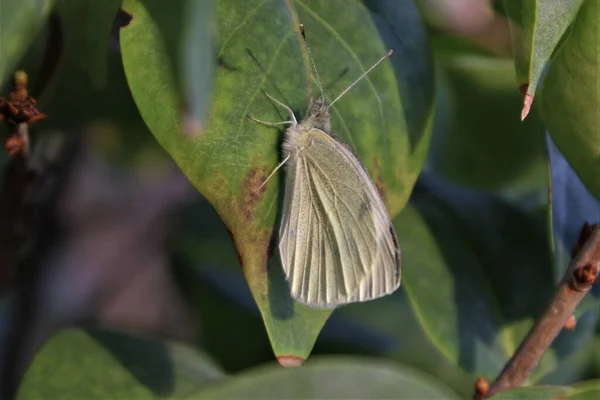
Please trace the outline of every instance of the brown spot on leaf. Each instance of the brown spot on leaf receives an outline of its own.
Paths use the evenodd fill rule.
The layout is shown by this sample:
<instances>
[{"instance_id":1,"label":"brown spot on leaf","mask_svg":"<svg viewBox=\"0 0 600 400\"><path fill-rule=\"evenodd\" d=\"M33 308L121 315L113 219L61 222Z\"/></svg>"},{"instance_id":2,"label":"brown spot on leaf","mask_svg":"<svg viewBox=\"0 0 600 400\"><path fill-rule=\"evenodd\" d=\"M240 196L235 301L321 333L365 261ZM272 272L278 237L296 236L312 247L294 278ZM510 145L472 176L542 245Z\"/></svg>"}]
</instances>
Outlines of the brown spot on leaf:
<instances>
[{"instance_id":1,"label":"brown spot on leaf","mask_svg":"<svg viewBox=\"0 0 600 400\"><path fill-rule=\"evenodd\" d=\"M247 221L251 221L254 217L257 205L262 198L266 190L266 185L262 185L268 175L263 170L256 168L252 168L247 173L242 183L242 193L240 203L240 207L242 214Z\"/></svg>"},{"instance_id":2,"label":"brown spot on leaf","mask_svg":"<svg viewBox=\"0 0 600 400\"><path fill-rule=\"evenodd\" d=\"M373 164L375 172L374 175L374 182L381 198L385 202L386 198L386 194L385 187L381 173L381 170L378 158L377 157L373 157Z\"/></svg>"},{"instance_id":3,"label":"brown spot on leaf","mask_svg":"<svg viewBox=\"0 0 600 400\"><path fill-rule=\"evenodd\" d=\"M241 266L243 267L244 263L244 259L242 253L240 253L239 248L236 242L235 237L229 229L227 229L227 231L231 239L237 254L238 260Z\"/></svg>"},{"instance_id":4,"label":"brown spot on leaf","mask_svg":"<svg viewBox=\"0 0 600 400\"><path fill-rule=\"evenodd\" d=\"M281 356L277 357L278 362L284 367L300 367L304 361L305 360L301 357L289 355L285 356Z\"/></svg>"}]
</instances>

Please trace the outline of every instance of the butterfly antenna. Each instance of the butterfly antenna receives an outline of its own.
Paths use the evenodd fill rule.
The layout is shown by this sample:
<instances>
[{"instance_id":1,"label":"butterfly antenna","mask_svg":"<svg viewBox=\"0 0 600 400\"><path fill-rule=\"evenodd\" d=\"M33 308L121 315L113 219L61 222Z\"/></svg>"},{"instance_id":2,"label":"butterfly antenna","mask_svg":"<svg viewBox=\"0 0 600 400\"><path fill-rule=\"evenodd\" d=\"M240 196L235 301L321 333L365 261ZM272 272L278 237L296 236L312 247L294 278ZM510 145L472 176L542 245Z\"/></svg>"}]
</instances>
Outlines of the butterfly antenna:
<instances>
[{"instance_id":1,"label":"butterfly antenna","mask_svg":"<svg viewBox=\"0 0 600 400\"><path fill-rule=\"evenodd\" d=\"M336 98L328 105L328 109L345 94L352 88L360 81L372 70L383 61L389 57L393 52L393 50L389 50L382 58L373 65L365 72L358 78L348 87Z\"/></svg>"},{"instance_id":2,"label":"butterfly antenna","mask_svg":"<svg viewBox=\"0 0 600 400\"><path fill-rule=\"evenodd\" d=\"M321 94L322 98L325 99L323 87L321 83L312 53L306 37L305 32L304 26L305 25L301 24L299 26L302 37L308 52L308 53L315 75ZM309 79L310 79L310 73L309 75ZM309 80L309 85L310 85L310 81Z\"/></svg>"}]
</instances>

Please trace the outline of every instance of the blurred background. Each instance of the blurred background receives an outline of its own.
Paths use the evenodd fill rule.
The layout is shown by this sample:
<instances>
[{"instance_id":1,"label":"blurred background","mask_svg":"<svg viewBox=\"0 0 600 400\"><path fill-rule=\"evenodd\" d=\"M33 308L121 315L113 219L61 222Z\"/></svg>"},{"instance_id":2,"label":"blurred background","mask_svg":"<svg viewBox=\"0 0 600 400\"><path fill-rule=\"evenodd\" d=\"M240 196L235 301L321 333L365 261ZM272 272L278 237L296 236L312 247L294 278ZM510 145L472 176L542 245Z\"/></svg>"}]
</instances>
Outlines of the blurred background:
<instances>
[{"instance_id":1,"label":"blurred background","mask_svg":"<svg viewBox=\"0 0 600 400\"><path fill-rule=\"evenodd\" d=\"M19 45L16 65L0 63L0 95L9 98L13 70L23 68L29 76L28 91L37 101L37 108L50 117L30 126L31 153L27 159L0 152L0 226L0 370L3 394L9 399L39 347L58 330L70 327L101 327L143 337L189 344L205 353L225 374L234 374L275 359L259 310L244 279L229 232L211 205L195 190L149 131L130 93L120 55L119 28L130 23L130 16L119 11L111 28L107 69L90 77L74 57L61 57L76 48L94 48L98 43L78 43L61 24L61 18L77 20L80 10L60 11L60 17L42 10L39 30L30 31L31 45ZM549 138L535 106L523 123L519 120L523 99L515 74L509 25L501 2L482 0L422 0L416 3L431 44L435 77L435 114L433 135L425 166L411 197L409 210L400 215L399 237L413 237L415 250L427 254L430 245L439 258L413 259L409 248L405 265L414 265L415 285L376 302L348 306L336 311L326 322L311 355L353 354L386 357L434 376L461 395L471 396L474 379L481 375L493 380L543 306L566 268L583 221L600 221L600 205L589 193ZM600 376L597 291L579 307L577 332L563 333L534 374L531 382L564 384ZM17 2L0 1L0 26L3 46L22 31ZM447 289L454 302L446 307L437 294ZM4 124L0 126L3 142L11 135ZM95 337L113 352L114 343ZM491 309L501 310L490 317Z\"/></svg>"}]
</instances>

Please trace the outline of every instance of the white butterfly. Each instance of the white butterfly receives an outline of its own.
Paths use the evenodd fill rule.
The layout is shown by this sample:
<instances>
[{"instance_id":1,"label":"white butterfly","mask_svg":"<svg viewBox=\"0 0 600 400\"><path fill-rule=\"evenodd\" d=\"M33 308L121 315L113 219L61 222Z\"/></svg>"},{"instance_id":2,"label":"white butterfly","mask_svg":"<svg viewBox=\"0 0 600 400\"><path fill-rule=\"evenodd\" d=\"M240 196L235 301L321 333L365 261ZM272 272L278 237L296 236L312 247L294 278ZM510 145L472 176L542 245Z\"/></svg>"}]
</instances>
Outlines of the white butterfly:
<instances>
[{"instance_id":1,"label":"white butterfly","mask_svg":"<svg viewBox=\"0 0 600 400\"><path fill-rule=\"evenodd\" d=\"M252 119L268 126L288 124L283 145L284 159L269 176L265 182L282 166L286 165L286 177L283 216L279 234L279 247L282 265L290 287L292 297L298 302L314 307L332 308L348 303L372 300L394 292L401 284L400 252L395 231L385 206L373 182L358 157L348 145L331 133L329 108L350 89L376 66L392 54L391 50L329 104L325 100L321 83L304 32L304 26L299 26L310 57L321 92L321 97L310 105L307 118L298 123L291 108L268 95L272 100L288 110L290 121L273 123Z\"/></svg>"}]
</instances>

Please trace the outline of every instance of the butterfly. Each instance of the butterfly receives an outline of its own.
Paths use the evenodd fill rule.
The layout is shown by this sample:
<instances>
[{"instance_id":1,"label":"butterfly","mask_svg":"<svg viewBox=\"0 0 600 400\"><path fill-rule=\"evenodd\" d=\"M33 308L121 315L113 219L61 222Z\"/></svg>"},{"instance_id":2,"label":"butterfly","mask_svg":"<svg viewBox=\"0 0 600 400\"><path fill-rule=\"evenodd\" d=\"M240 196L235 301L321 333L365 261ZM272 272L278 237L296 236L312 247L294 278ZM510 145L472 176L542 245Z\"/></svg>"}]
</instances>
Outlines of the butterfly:
<instances>
[{"instance_id":1,"label":"butterfly","mask_svg":"<svg viewBox=\"0 0 600 400\"><path fill-rule=\"evenodd\" d=\"M310 104L306 118L298 122L291 108L265 93L273 101L287 110L290 120L281 122L266 122L251 117L254 121L269 126L288 125L282 147L284 159L266 179L263 186L282 165L286 172L282 219L279 234L279 250L282 265L293 299L310 307L333 308L349 303L372 300L393 293L401 284L401 254L396 234L385 205L367 171L352 148L332 133L329 108L373 69L392 54L392 49L330 103L326 101L311 51L305 33L304 26L300 24L300 31L309 55L321 93L320 97Z\"/></svg>"}]
</instances>

